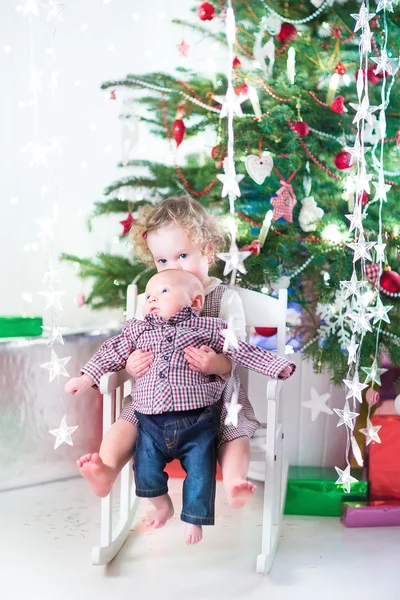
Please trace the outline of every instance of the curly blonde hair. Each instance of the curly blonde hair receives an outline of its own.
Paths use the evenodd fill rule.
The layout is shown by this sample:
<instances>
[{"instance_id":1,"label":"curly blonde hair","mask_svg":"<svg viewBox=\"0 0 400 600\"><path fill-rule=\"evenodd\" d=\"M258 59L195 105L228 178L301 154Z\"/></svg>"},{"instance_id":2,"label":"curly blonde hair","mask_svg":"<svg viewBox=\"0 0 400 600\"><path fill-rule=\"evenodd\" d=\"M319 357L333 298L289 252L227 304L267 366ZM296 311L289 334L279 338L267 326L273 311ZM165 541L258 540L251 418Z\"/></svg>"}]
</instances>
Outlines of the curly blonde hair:
<instances>
[{"instance_id":1,"label":"curly blonde hair","mask_svg":"<svg viewBox=\"0 0 400 600\"><path fill-rule=\"evenodd\" d=\"M215 217L209 214L199 202L187 196L174 196L166 199L154 206L146 206L142 208L137 219L132 225L130 232L130 236L135 256L142 262L148 266L154 266L154 261L147 244L146 235L163 227L172 224L182 227L193 242L200 245L202 253L209 258L210 266L214 265L216 253L222 250L225 245L225 237Z\"/></svg>"}]
</instances>

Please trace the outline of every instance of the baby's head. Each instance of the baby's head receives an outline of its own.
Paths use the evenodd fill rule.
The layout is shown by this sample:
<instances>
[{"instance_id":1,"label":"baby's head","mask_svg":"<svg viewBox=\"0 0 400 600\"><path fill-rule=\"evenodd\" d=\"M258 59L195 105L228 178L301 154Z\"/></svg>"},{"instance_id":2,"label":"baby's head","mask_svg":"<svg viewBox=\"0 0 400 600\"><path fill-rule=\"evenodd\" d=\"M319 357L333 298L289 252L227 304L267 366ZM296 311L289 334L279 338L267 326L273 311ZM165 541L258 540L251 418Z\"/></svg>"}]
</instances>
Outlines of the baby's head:
<instances>
[{"instance_id":1,"label":"baby's head","mask_svg":"<svg viewBox=\"0 0 400 600\"><path fill-rule=\"evenodd\" d=\"M136 257L149 266L155 265L158 271L162 271L166 269L180 269L191 272L199 278L201 283L205 283L208 277L208 269L215 263L215 254L224 247L225 241L215 217L211 216L199 202L187 196L168 198L157 205L152 207L144 207L131 228L131 237Z\"/></svg>"},{"instance_id":2,"label":"baby's head","mask_svg":"<svg viewBox=\"0 0 400 600\"><path fill-rule=\"evenodd\" d=\"M200 311L204 303L204 289L198 278L189 272L178 269L161 271L153 276L147 283L145 294L145 303L143 309L143 316L154 313L165 319L168 319L178 312L183 306L190 306L196 311Z\"/></svg>"}]
</instances>

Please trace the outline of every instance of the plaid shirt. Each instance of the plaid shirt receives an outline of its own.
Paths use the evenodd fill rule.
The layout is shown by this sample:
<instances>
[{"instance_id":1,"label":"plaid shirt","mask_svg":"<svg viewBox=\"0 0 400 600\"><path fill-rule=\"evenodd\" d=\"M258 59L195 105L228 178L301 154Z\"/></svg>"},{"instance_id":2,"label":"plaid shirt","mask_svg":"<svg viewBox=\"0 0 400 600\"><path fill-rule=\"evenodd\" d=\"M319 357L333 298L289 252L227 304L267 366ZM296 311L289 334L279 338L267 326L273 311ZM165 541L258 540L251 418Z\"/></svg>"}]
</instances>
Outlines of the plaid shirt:
<instances>
[{"instance_id":1,"label":"plaid shirt","mask_svg":"<svg viewBox=\"0 0 400 600\"><path fill-rule=\"evenodd\" d=\"M98 386L103 374L124 369L130 353L136 349L152 350L154 358L148 372L136 380L132 393L132 405L138 412L149 414L196 409L218 402L226 382L214 375L206 375L191 370L184 356L184 349L189 346L199 347L205 345L212 348L215 352L224 354L242 366L276 379L286 366L291 366L293 372L295 368L294 364L262 348L238 340L239 348L223 351L224 339L220 332L227 328L226 322L217 318L199 317L190 307L186 306L168 320L154 314L147 315L144 320L132 319L126 322L121 334L106 341L82 369L80 373L89 375Z\"/></svg>"}]
</instances>

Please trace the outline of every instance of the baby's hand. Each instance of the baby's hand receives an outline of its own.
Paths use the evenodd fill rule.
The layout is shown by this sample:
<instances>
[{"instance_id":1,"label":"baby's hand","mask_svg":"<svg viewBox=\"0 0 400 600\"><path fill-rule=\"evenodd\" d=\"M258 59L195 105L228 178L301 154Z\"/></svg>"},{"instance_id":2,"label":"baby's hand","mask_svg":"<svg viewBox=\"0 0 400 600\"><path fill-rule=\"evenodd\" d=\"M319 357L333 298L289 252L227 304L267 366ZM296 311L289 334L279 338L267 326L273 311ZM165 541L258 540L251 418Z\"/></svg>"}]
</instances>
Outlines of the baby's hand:
<instances>
[{"instance_id":1,"label":"baby's hand","mask_svg":"<svg viewBox=\"0 0 400 600\"><path fill-rule=\"evenodd\" d=\"M137 378L142 376L147 373L150 367L151 363L153 359L153 354L149 351L144 351L140 349L137 349L130 355L126 364L126 369L132 377Z\"/></svg>"},{"instance_id":2,"label":"baby's hand","mask_svg":"<svg viewBox=\"0 0 400 600\"><path fill-rule=\"evenodd\" d=\"M231 363L228 358L221 354L217 354L214 350L204 345L199 348L191 347L187 347L184 351L185 358L189 364L189 368L194 371L209 375L217 375L221 376L227 374L231 369Z\"/></svg>"},{"instance_id":3,"label":"baby's hand","mask_svg":"<svg viewBox=\"0 0 400 600\"><path fill-rule=\"evenodd\" d=\"M289 378L292 374L293 370L291 366L287 366L279 373L278 378L281 379L285 379Z\"/></svg>"},{"instance_id":4,"label":"baby's hand","mask_svg":"<svg viewBox=\"0 0 400 600\"><path fill-rule=\"evenodd\" d=\"M65 385L64 389L68 394L73 395L80 395L87 391L90 387L94 385L94 381L86 374L80 377L76 377L69 380Z\"/></svg>"}]
</instances>

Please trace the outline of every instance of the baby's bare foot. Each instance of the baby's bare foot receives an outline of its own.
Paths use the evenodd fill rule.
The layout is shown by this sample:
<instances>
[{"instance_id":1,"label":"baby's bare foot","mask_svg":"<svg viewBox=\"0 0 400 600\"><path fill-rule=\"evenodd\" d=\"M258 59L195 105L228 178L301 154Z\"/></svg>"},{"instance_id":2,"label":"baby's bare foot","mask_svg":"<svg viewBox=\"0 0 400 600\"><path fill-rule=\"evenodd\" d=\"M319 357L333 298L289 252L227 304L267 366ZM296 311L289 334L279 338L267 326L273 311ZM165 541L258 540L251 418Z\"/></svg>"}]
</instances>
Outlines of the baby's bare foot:
<instances>
[{"instance_id":1,"label":"baby's bare foot","mask_svg":"<svg viewBox=\"0 0 400 600\"><path fill-rule=\"evenodd\" d=\"M201 541L203 536L202 531L202 526L186 523L185 526L185 542L187 545L191 545L196 544Z\"/></svg>"},{"instance_id":2,"label":"baby's bare foot","mask_svg":"<svg viewBox=\"0 0 400 600\"><path fill-rule=\"evenodd\" d=\"M147 526L156 529L163 527L168 520L171 519L174 513L174 509L170 498L167 494L157 499L157 504L155 505L154 501L152 502L156 509L152 516L146 521Z\"/></svg>"},{"instance_id":3,"label":"baby's bare foot","mask_svg":"<svg viewBox=\"0 0 400 600\"><path fill-rule=\"evenodd\" d=\"M240 508L244 506L248 501L256 490L256 486L250 482L246 480L237 480L230 485L228 489L228 500L230 505L234 508Z\"/></svg>"},{"instance_id":4,"label":"baby's bare foot","mask_svg":"<svg viewBox=\"0 0 400 600\"><path fill-rule=\"evenodd\" d=\"M83 455L77 462L77 466L79 467L81 475L86 479L95 495L99 497L106 497L110 492L116 476L114 470L104 464L98 453Z\"/></svg>"}]
</instances>

